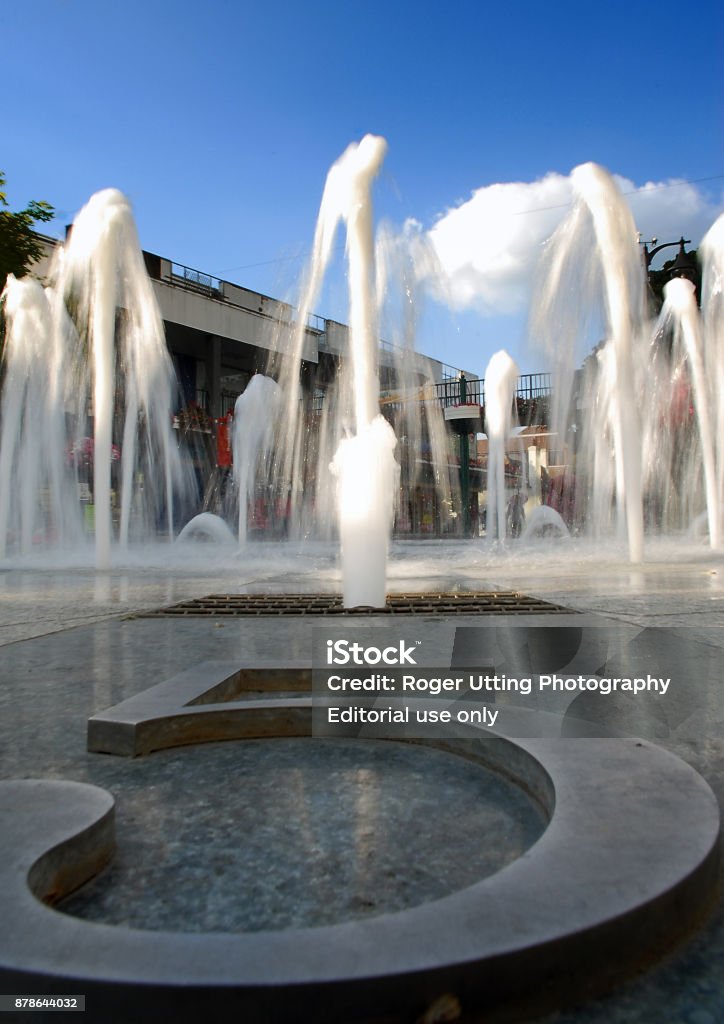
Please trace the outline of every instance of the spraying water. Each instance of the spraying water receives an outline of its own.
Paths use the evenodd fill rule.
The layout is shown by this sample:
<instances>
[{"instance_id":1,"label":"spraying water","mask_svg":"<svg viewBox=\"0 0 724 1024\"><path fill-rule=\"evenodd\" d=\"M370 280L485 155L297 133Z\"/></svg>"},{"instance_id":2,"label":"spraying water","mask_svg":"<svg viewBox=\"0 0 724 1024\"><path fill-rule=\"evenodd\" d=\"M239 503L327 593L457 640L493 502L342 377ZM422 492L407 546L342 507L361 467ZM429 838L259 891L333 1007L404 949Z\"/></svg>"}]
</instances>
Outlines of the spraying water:
<instances>
[{"instance_id":1,"label":"spraying water","mask_svg":"<svg viewBox=\"0 0 724 1024\"><path fill-rule=\"evenodd\" d=\"M534 539L547 538L570 539L570 532L560 514L554 509L545 505L539 505L533 509L522 533L521 539L526 542Z\"/></svg>"},{"instance_id":2,"label":"spraying water","mask_svg":"<svg viewBox=\"0 0 724 1024\"><path fill-rule=\"evenodd\" d=\"M594 164L585 164L575 169L572 176L574 188L591 215L597 246L603 269L607 318L615 368L616 402L613 414L616 465L621 467L620 490L625 505L630 561L639 563L643 556L643 511L640 444L641 430L635 396L632 348L636 334L641 328L644 313L641 263L636 244L636 230L630 211L609 173Z\"/></svg>"},{"instance_id":3,"label":"spraying water","mask_svg":"<svg viewBox=\"0 0 724 1024\"><path fill-rule=\"evenodd\" d=\"M512 407L519 370L516 364L505 350L493 354L488 364L485 375L485 423L488 440L487 501L487 534L490 539L504 541L506 534L505 455L506 442L512 428Z\"/></svg>"},{"instance_id":4,"label":"spraying water","mask_svg":"<svg viewBox=\"0 0 724 1024\"><path fill-rule=\"evenodd\" d=\"M120 547L126 548L133 523L138 534L155 535L159 527L172 537L174 493L184 488L179 452L171 431L171 418L175 381L161 318L144 265L130 205L120 192L110 189L96 194L78 215L68 242L59 252L51 273L52 285L45 296L37 281L9 281L5 300L9 320L6 343L7 370L3 400L3 434L0 455L0 489L20 496L0 501L0 549L5 553L8 537L20 537L19 549L26 553L33 529L39 530L47 542L76 543L90 522L95 534L95 563L100 570L110 567L114 509L118 514ZM85 516L78 496L81 483L93 497L92 516ZM113 478L113 466L120 452L120 480ZM114 490L121 500L113 503Z\"/></svg>"},{"instance_id":5,"label":"spraying water","mask_svg":"<svg viewBox=\"0 0 724 1024\"><path fill-rule=\"evenodd\" d=\"M598 539L614 531L627 542L631 562L642 560L645 520L650 531L686 531L705 505L711 546L721 544L724 491L724 364L722 332L722 282L724 274L724 218L720 218L702 242L703 278L701 316L697 309L694 288L687 280L673 279L666 287L664 309L657 323L650 322L646 310L646 269L637 248L635 226L629 208L606 171L589 163L572 172L578 202L549 242L542 261L542 273L532 307L531 329L552 363L557 384L551 426L561 440L572 479L564 482L575 494L576 520ZM591 345L598 342L580 374L573 371L582 343Z\"/></svg>"},{"instance_id":6,"label":"spraying water","mask_svg":"<svg viewBox=\"0 0 724 1024\"><path fill-rule=\"evenodd\" d=\"M176 539L176 544L183 544L187 542L195 542L201 539L206 542L229 546L234 545L236 541L234 535L223 518L215 514L204 512L193 517L182 529Z\"/></svg>"},{"instance_id":7,"label":"spraying water","mask_svg":"<svg viewBox=\"0 0 724 1024\"><path fill-rule=\"evenodd\" d=\"M711 406L712 393L706 374L701 325L696 303L694 285L686 279L676 277L665 285L665 299L662 315L664 319L671 317L675 324L674 349L681 345L687 357L699 433L710 541L713 548L720 544L720 513L715 461L714 426Z\"/></svg>"},{"instance_id":8,"label":"spraying water","mask_svg":"<svg viewBox=\"0 0 724 1024\"><path fill-rule=\"evenodd\" d=\"M299 311L290 356L282 366L280 381L287 406L279 438L277 472L288 491L293 529L306 521L300 511L316 501L314 512L317 522L323 516L322 496L330 493L326 473L335 477L345 606L383 606L385 599L385 570L399 471L394 455L396 439L390 424L379 414L378 337L371 189L386 152L385 140L367 134L359 144L350 145L328 172L316 227L311 265ZM323 410L314 437L310 439L299 375L307 333L307 317L317 298L330 259L337 227L342 223L346 228L349 293L348 363L338 375L333 396L326 390Z\"/></svg>"},{"instance_id":9,"label":"spraying water","mask_svg":"<svg viewBox=\"0 0 724 1024\"><path fill-rule=\"evenodd\" d=\"M395 385L392 395L382 398L382 403L392 420L398 441L397 458L401 465L401 475L408 494L413 495L418 490L435 495L443 529L449 526L449 511L460 499L460 477L450 464L448 434L442 406L436 399L434 372L431 363L415 351L418 324L424 300L424 283L440 278L443 272L433 247L416 222L407 221L400 232L385 223L378 227L375 253L377 298L380 324L389 343L383 354L393 369ZM401 515L411 526L409 509L400 509Z\"/></svg>"},{"instance_id":10,"label":"spraying water","mask_svg":"<svg viewBox=\"0 0 724 1024\"><path fill-rule=\"evenodd\" d=\"M99 569L110 566L111 526L111 451L115 405L119 397L124 406L118 413L122 421L122 467L120 513L120 547L128 544L134 483L138 472L151 479L161 476L163 501L155 511L157 519L163 514L169 539L173 537L173 484L181 481L179 455L171 433L172 394L174 375L166 346L163 324L146 272L129 201L117 190L109 189L95 194L77 217L61 265L58 293L73 303L76 321L86 334L92 374L96 564ZM139 446L144 469L138 467ZM123 380L116 380L117 366Z\"/></svg>"},{"instance_id":11,"label":"spraying water","mask_svg":"<svg viewBox=\"0 0 724 1024\"><path fill-rule=\"evenodd\" d=\"M347 229L351 358L351 378L355 434L339 443L332 466L339 483L339 514L344 603L346 607L365 605L379 607L385 604L387 549L391 527L399 468L394 458L396 439L391 427L378 411L376 300L374 288L374 256L372 222L371 185L385 156L386 144L382 138L366 136L357 147L350 147L329 174L334 180L334 198L331 211L320 211L320 218L344 219Z\"/></svg>"},{"instance_id":12,"label":"spraying water","mask_svg":"<svg viewBox=\"0 0 724 1024\"><path fill-rule=\"evenodd\" d=\"M75 482L68 478L64 446L65 428L62 370L67 363L66 332L54 332L48 295L38 281L31 279L17 280L10 274L3 297L6 322L6 339L4 351L5 375L1 415L3 428L0 446L0 557L5 557L9 544L27 556L36 542L64 544L77 542L83 534L79 518L68 511L77 507Z\"/></svg>"},{"instance_id":13,"label":"spraying water","mask_svg":"<svg viewBox=\"0 0 724 1024\"><path fill-rule=\"evenodd\" d=\"M720 518L724 515L724 215L721 215L707 233L701 244L703 270L702 281L702 322L704 342L704 363L714 416L717 445L715 456L717 497L720 516L719 537L723 526Z\"/></svg>"},{"instance_id":14,"label":"spraying water","mask_svg":"<svg viewBox=\"0 0 724 1024\"><path fill-rule=\"evenodd\" d=\"M280 395L279 387L273 379L256 373L236 402L234 410L232 440L233 462L233 475L239 502L238 537L240 548L245 545L247 537L248 504L253 499L258 465L268 454L273 435L273 428Z\"/></svg>"},{"instance_id":15,"label":"spraying water","mask_svg":"<svg viewBox=\"0 0 724 1024\"><path fill-rule=\"evenodd\" d=\"M347 243L351 345L350 350L351 373L345 373L342 380L345 396L340 399L345 415L350 418L347 429L359 428L373 417L376 410L376 359L377 336L374 321L375 306L371 295L373 272L371 184L384 158L386 144L383 139L368 135L358 144L351 144L329 170L324 188L315 230L311 262L299 309L288 358L283 361L280 382L287 401L279 447L280 453L279 475L289 488L289 501L293 516L298 517L304 487L305 439L304 417L299 412L303 399L298 371L304 357L308 318L317 300L332 254L337 228L342 221L347 227Z\"/></svg>"},{"instance_id":16,"label":"spraying water","mask_svg":"<svg viewBox=\"0 0 724 1024\"><path fill-rule=\"evenodd\" d=\"M341 555L343 584L343 602L345 607L369 606L379 608L385 605L387 552L392 521L394 493L398 468L394 455L396 441L394 433L384 417L377 415L355 435L341 441L331 466L338 479Z\"/></svg>"},{"instance_id":17,"label":"spraying water","mask_svg":"<svg viewBox=\"0 0 724 1024\"><path fill-rule=\"evenodd\" d=\"M290 515L292 537L340 535L346 606L384 604L387 548L400 470L394 453L404 455L405 484L411 489L432 476L450 506L451 474L441 410L429 393L431 376L413 352L418 285L437 274L428 246L410 224L399 238L382 230L373 246L371 187L385 154L384 140L368 136L346 150L327 175L315 236L313 257L298 315L278 324L277 350L288 333L290 345L274 368L286 405L278 416L270 397L251 408L256 384L238 410L235 470L240 501L239 540L246 536L245 508L256 479ZM94 529L96 566L109 566L115 531L122 550L133 539L173 533L173 503L186 487L170 421L175 387L161 320L145 270L128 201L115 190L93 196L60 253L47 291L36 282L9 278L4 297L7 327L0 449L0 553L76 543ZM724 218L720 218L700 247L704 262L701 318L687 285L669 286L664 316L652 335L644 310L645 275L629 210L606 171L587 164L574 172L576 207L545 250L543 276L531 321L558 382L550 425L575 480L576 506L594 536L604 536L613 526L627 542L632 562L642 558L644 516L668 529L684 529L706 503L710 544L721 544L724 497ZM489 530L501 538L505 533L504 456L517 369L501 352L486 373L489 456ZM327 320L321 330L309 319L333 252L338 225L346 226L350 329ZM397 301L399 325L391 330L396 350L385 354L387 412L400 435L379 415L380 323ZM582 375L574 370L587 342L599 342ZM194 529L221 537L217 524L206 520ZM421 453L428 445L433 453L426 468ZM336 498L338 520L329 514Z\"/></svg>"},{"instance_id":18,"label":"spraying water","mask_svg":"<svg viewBox=\"0 0 724 1024\"><path fill-rule=\"evenodd\" d=\"M572 179L577 201L572 213L554 233L545 255L544 272L533 307L532 331L552 360L558 383L558 394L553 413L554 428L563 439L569 436L576 344L589 333L597 299L601 315L598 324L608 342L604 372L598 376L598 386L605 388L602 399L607 415L596 429L612 441L608 456L616 472L616 499L625 517L630 561L639 562L643 557L642 438L635 373L634 347L642 338L644 318L644 273L636 241L637 235L631 212L608 172L594 164L585 164L573 170Z\"/></svg>"}]
</instances>

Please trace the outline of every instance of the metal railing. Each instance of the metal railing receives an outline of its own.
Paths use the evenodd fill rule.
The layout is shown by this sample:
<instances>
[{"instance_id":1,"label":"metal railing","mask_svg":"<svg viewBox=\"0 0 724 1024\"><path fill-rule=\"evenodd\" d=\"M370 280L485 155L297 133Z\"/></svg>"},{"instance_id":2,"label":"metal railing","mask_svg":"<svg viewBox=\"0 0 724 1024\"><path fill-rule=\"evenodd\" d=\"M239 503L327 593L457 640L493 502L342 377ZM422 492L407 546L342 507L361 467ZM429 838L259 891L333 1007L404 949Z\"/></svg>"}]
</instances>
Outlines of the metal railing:
<instances>
[{"instance_id":1,"label":"metal railing","mask_svg":"<svg viewBox=\"0 0 724 1024\"><path fill-rule=\"evenodd\" d=\"M223 292L221 279L177 263L171 263L171 271L172 279L176 278L183 282L185 286L212 297L220 297Z\"/></svg>"},{"instance_id":2,"label":"metal railing","mask_svg":"<svg viewBox=\"0 0 724 1024\"><path fill-rule=\"evenodd\" d=\"M550 372L542 372L522 375L518 377L516 396L519 399L532 400L538 398L550 396L552 384L552 376Z\"/></svg>"},{"instance_id":3,"label":"metal railing","mask_svg":"<svg viewBox=\"0 0 724 1024\"><path fill-rule=\"evenodd\" d=\"M453 379L445 379L441 382L434 385L435 398L445 407L461 405L461 381L459 376ZM484 381L479 379L473 379L465 378L465 404L484 405Z\"/></svg>"},{"instance_id":4,"label":"metal railing","mask_svg":"<svg viewBox=\"0 0 724 1024\"><path fill-rule=\"evenodd\" d=\"M221 405L220 415L223 416L233 413L236 401L239 396L236 392L222 391L220 397L220 407Z\"/></svg>"},{"instance_id":5,"label":"metal railing","mask_svg":"<svg viewBox=\"0 0 724 1024\"><path fill-rule=\"evenodd\" d=\"M397 390L393 386L380 392L380 404L391 412L402 407L410 402L438 402L443 408L467 404L485 407L485 379L465 378L465 402L461 402L461 381L458 377L436 383ZM527 409L527 403L539 404L544 411L547 407L545 400L550 395L551 385L551 373L538 373L521 375L518 379L515 397L520 411ZM320 412L325 400L325 391L315 392L314 399L306 399L307 404L311 411Z\"/></svg>"},{"instance_id":6,"label":"metal railing","mask_svg":"<svg viewBox=\"0 0 724 1024\"><path fill-rule=\"evenodd\" d=\"M530 401L548 397L551 392L551 373L546 372L519 375L517 382L515 396L518 401ZM453 379L446 379L434 385L435 397L444 407L457 405L461 404L461 382L459 376ZM485 405L485 379L465 378L465 404L472 404Z\"/></svg>"},{"instance_id":7,"label":"metal railing","mask_svg":"<svg viewBox=\"0 0 724 1024\"><path fill-rule=\"evenodd\" d=\"M321 333L326 333L326 319L323 317L313 313L308 313L306 320L307 327L308 327L315 331L319 331Z\"/></svg>"}]
</instances>

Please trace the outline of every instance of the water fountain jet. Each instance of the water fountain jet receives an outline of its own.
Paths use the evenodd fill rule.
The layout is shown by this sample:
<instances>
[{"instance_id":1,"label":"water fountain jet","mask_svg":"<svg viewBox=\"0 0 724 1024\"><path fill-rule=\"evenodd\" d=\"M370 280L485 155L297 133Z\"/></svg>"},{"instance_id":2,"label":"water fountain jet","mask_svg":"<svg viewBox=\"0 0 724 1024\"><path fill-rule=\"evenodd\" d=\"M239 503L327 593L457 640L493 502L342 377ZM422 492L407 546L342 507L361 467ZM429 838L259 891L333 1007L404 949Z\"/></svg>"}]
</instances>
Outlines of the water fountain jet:
<instances>
[{"instance_id":1,"label":"water fountain jet","mask_svg":"<svg viewBox=\"0 0 724 1024\"><path fill-rule=\"evenodd\" d=\"M171 418L175 381L162 321L145 268L129 201L115 189L98 192L78 214L69 238L57 254L46 296L38 282L9 280L5 295L8 320L5 357L7 368L3 398L0 489L5 495L0 506L0 550L5 553L8 533L21 529L21 550L27 554L29 525L35 523L47 541L56 536L62 545L79 541L85 526L78 490L79 472L77 453L85 450L92 482L96 569L107 569L111 566L112 524L112 463L114 459L114 426L121 453L119 542L122 549L127 548L133 516L145 519L145 532L154 534L158 523L164 521L167 534L172 537L174 496L185 488L178 448L172 435ZM20 502L14 501L10 478L16 481Z\"/></svg>"},{"instance_id":2,"label":"water fountain jet","mask_svg":"<svg viewBox=\"0 0 724 1024\"><path fill-rule=\"evenodd\" d=\"M253 499L258 465L268 454L273 435L273 428L280 397L279 387L273 379L256 373L236 402L234 410L232 435L233 473L238 499L238 539L240 547L245 546L248 529L248 505Z\"/></svg>"},{"instance_id":3,"label":"water fountain jet","mask_svg":"<svg viewBox=\"0 0 724 1024\"><path fill-rule=\"evenodd\" d=\"M30 552L38 541L76 544L88 530L78 492L82 471L69 463L86 440L95 495L96 565L107 566L111 558L111 498L113 453L120 452L119 547L123 550L140 535L154 536L163 520L166 533L173 531L172 504L183 485L177 447L169 427L174 387L160 317L154 302L127 201L112 189L94 197L80 216L52 274L53 289L45 295L39 285L9 281L6 296L8 335L0 459L0 551ZM440 434L431 464L441 495L451 494L444 428L419 360L408 377L402 365L411 352L416 318L411 298L420 282L435 273L429 252L409 225L402 241L378 231L376 252L373 245L371 188L385 153L385 141L368 135L332 166L324 191L314 242L314 257L298 315L294 318L292 346L274 370L286 407L253 470L237 465L237 487L249 493L253 476L291 527L290 537L341 537L343 567L375 565L375 582L345 595L345 603L378 604L384 600L384 570L399 470L394 453L405 459L406 486L415 487L423 444ZM547 279L532 318L554 364L559 398L551 427L563 449L571 438L571 416L582 417L567 459L588 499L583 512L594 536L603 536L615 517L634 562L642 556L643 518L658 501L664 507L666 527L682 528L701 510L702 466L711 545L720 545L724 479L723 434L724 359L721 355L722 227L715 225L700 248L706 257L701 320L688 299L687 327L672 363L658 342L652 344L643 310L644 275L627 206L604 170L588 165L573 174L579 202L545 252ZM326 321L327 376L314 377L314 360L307 358L305 391L299 382L310 310L318 297L339 224L346 225L350 288L350 348L341 326ZM399 446L391 426L379 418L379 324L396 291L403 296L402 356L391 373ZM600 299L604 345L598 346L593 397L572 404L575 348L592 319L590 296ZM665 435L660 426L672 407L676 374L694 388L698 428ZM503 485L499 484L489 524L501 534ZM492 364L487 373L488 417L493 416L495 374ZM337 524L328 514L336 489L343 515ZM318 425L310 424L311 398L317 403ZM346 580L362 571L344 567ZM685 458L675 454L684 437Z\"/></svg>"},{"instance_id":4,"label":"water fountain jet","mask_svg":"<svg viewBox=\"0 0 724 1024\"><path fill-rule=\"evenodd\" d=\"M291 480L290 504L296 508L302 488L302 425L299 413L299 369L307 316L317 296L330 259L336 230L340 222L345 223L349 287L349 370L341 375L339 400L345 432L329 467L337 481L344 606L384 605L387 552L399 472L394 456L396 441L393 429L379 413L377 302L375 284L371 188L386 153L386 140L367 134L359 144L350 145L329 171L320 206L308 282L301 303L293 350L281 381L287 404L281 477Z\"/></svg>"},{"instance_id":5,"label":"water fountain jet","mask_svg":"<svg viewBox=\"0 0 724 1024\"><path fill-rule=\"evenodd\" d=\"M487 503L486 532L490 538L504 543L506 535L505 464L505 446L511 430L512 409L516 385L519 372L517 365L505 351L501 350L493 355L488 364L485 376L486 387L485 423L488 440Z\"/></svg>"},{"instance_id":6,"label":"water fountain jet","mask_svg":"<svg viewBox=\"0 0 724 1024\"><path fill-rule=\"evenodd\" d=\"M686 279L677 278L668 282L664 289L665 299L662 315L662 319L672 318L675 324L674 346L681 345L685 351L691 377L692 389L700 440L710 542L712 547L718 547L721 539L721 519L716 474L715 449L710 397L710 387L706 372L701 327L696 302L694 285Z\"/></svg>"},{"instance_id":7,"label":"water fountain jet","mask_svg":"<svg viewBox=\"0 0 724 1024\"><path fill-rule=\"evenodd\" d=\"M576 517L596 539L607 535L613 513L620 538L626 540L631 563L644 559L644 517L667 533L684 529L704 504L710 512L710 542L715 548L720 542L723 480L721 427L724 423L724 373L715 340L721 333L721 306L714 295L721 290L722 232L712 229L700 248L705 263L701 318L686 283L675 282L661 322L653 326L646 313L646 268L637 248L637 234L629 207L610 176L603 168L588 164L574 170L572 178L577 201L546 247L531 312L531 333L551 362L555 384L550 427L568 449L567 461L574 481ZM582 342L599 340L579 376L573 372ZM669 324L677 320L683 325L672 347ZM696 409L696 431L688 409ZM704 476L703 495L698 478Z\"/></svg>"}]
</instances>

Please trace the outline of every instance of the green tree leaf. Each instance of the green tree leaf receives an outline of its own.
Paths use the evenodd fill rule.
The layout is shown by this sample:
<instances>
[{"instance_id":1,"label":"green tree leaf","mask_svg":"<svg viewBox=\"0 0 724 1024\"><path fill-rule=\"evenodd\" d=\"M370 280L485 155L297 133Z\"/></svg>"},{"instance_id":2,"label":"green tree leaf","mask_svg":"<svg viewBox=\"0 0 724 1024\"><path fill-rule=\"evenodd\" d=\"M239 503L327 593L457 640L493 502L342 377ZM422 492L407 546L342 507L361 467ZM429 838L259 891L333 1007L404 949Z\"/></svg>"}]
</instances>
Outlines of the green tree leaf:
<instances>
[{"instance_id":1,"label":"green tree leaf","mask_svg":"<svg viewBox=\"0 0 724 1024\"><path fill-rule=\"evenodd\" d=\"M43 255L43 247L35 232L35 225L53 220L54 208L45 201L30 201L25 209L15 212L10 211L5 190L6 179L4 173L0 171L0 292L4 288L8 274L13 274L17 277L24 276L32 263Z\"/></svg>"}]
</instances>

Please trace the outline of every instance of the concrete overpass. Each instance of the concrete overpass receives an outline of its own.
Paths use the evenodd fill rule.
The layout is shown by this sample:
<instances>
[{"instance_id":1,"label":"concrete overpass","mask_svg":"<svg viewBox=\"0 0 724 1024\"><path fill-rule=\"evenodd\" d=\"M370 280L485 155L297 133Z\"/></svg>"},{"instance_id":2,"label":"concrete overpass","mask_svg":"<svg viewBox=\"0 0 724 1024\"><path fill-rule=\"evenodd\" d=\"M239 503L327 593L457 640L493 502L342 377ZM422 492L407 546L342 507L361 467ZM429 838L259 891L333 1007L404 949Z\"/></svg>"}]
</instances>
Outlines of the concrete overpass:
<instances>
[{"instance_id":1,"label":"concrete overpass","mask_svg":"<svg viewBox=\"0 0 724 1024\"><path fill-rule=\"evenodd\" d=\"M273 372L284 356L285 342L295 325L296 310L290 304L174 262L156 254L144 251L143 255L164 322L167 344L175 364L185 403L197 402L211 417L216 418L228 412L252 375L257 372ZM339 362L348 354L349 332L347 325L311 314L305 327L301 371L303 385L310 396L334 377ZM418 353L408 353L406 358L412 361L412 371L421 384L431 381L439 382L452 371L441 362ZM390 345L380 341L379 357L381 388L396 387L396 350ZM46 256L33 267L33 273L40 278L47 277L54 251L59 241L40 235L46 250Z\"/></svg>"}]
</instances>

